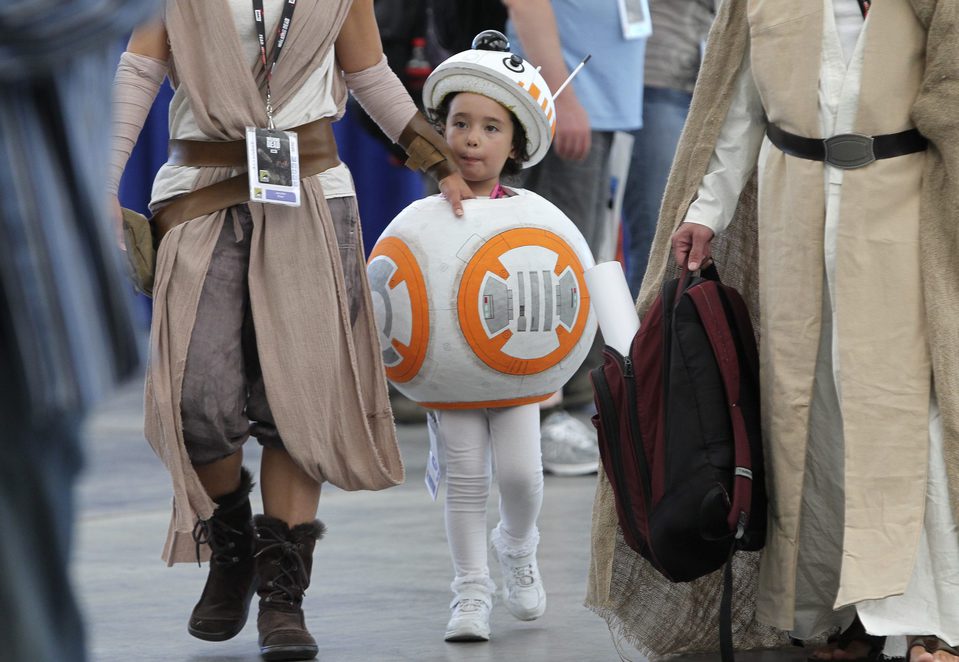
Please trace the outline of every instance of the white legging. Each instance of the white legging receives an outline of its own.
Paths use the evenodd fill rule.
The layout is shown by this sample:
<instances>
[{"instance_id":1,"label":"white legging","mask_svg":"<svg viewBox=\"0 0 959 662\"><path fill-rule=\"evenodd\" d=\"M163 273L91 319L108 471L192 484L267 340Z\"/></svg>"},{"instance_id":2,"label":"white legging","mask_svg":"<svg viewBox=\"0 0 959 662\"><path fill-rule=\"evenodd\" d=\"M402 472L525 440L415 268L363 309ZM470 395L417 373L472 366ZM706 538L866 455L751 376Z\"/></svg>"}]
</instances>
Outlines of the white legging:
<instances>
[{"instance_id":1,"label":"white legging","mask_svg":"<svg viewBox=\"0 0 959 662\"><path fill-rule=\"evenodd\" d=\"M439 427L440 457L446 468L447 490L445 504L446 530L456 579L454 583L488 578L486 516L486 505L494 466L499 488L500 538L508 547L516 549L534 547L538 537L536 522L543 499L543 477L540 444L539 405L530 405L493 409L436 411Z\"/></svg>"}]
</instances>

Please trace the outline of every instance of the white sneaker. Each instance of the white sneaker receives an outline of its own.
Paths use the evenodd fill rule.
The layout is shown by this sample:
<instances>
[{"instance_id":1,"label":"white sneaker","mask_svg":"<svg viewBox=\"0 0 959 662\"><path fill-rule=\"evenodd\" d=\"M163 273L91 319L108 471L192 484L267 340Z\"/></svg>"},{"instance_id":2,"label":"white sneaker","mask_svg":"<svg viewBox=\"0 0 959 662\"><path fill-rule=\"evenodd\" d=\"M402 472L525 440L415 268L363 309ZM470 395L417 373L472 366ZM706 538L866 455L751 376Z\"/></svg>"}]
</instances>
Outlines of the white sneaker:
<instances>
[{"instance_id":1,"label":"white sneaker","mask_svg":"<svg viewBox=\"0 0 959 662\"><path fill-rule=\"evenodd\" d=\"M488 641L490 637L490 622L491 600L489 596L482 591L475 591L467 589L456 595L451 603L452 614L446 628L445 641L450 642L465 642Z\"/></svg>"},{"instance_id":2,"label":"white sneaker","mask_svg":"<svg viewBox=\"0 0 959 662\"><path fill-rule=\"evenodd\" d=\"M509 612L516 618L523 621L535 620L543 615L546 609L546 593L542 582L534 552L523 556L512 556L500 552L495 544L492 547L493 556L499 561L503 577L503 598Z\"/></svg>"},{"instance_id":3,"label":"white sneaker","mask_svg":"<svg viewBox=\"0 0 959 662\"><path fill-rule=\"evenodd\" d=\"M544 471L560 476L572 476L592 474L598 471L600 457L596 431L566 411L557 411L546 417L541 424L541 439L542 461Z\"/></svg>"}]
</instances>

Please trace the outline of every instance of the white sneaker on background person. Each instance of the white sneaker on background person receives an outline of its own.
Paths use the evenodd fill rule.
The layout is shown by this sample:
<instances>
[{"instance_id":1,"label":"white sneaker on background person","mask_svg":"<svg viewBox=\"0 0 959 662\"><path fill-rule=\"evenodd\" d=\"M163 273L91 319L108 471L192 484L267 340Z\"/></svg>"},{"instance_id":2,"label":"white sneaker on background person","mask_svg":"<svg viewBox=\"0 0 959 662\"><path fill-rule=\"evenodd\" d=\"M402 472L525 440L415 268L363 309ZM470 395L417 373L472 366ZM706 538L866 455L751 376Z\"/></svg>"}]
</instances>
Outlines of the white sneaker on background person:
<instances>
[{"instance_id":1,"label":"white sneaker on background person","mask_svg":"<svg viewBox=\"0 0 959 662\"><path fill-rule=\"evenodd\" d=\"M591 427L565 410L561 410L550 414L541 422L541 444L543 468L545 472L560 476L572 476L585 475L598 472L600 458L596 431Z\"/></svg>"}]
</instances>

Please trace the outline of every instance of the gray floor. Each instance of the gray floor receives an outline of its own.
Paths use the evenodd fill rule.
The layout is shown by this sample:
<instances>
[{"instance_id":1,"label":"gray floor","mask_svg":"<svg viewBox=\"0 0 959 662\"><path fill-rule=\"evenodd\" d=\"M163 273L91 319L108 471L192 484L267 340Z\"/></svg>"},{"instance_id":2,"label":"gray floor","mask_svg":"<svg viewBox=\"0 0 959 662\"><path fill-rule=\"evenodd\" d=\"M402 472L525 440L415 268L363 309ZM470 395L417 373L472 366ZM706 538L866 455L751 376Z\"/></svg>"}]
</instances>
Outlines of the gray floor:
<instances>
[{"instance_id":1,"label":"gray floor","mask_svg":"<svg viewBox=\"0 0 959 662\"><path fill-rule=\"evenodd\" d=\"M539 560L549 596L549 608L543 619L525 624L512 619L501 605L493 606L493 639L487 644L446 644L441 640L448 613L450 566L443 527L441 502L432 503L422 482L428 445L424 426L410 425L398 429L407 469L407 483L382 493L348 493L328 488L321 497L320 518L328 525L328 536L318 544L312 585L305 601L308 625L320 644L320 660L342 662L519 660L533 662L620 660L604 621L582 606L588 557L589 521L596 476L571 478L547 477L545 502L540 521L542 544ZM258 660L254 617L235 640L213 644L194 639L186 633L186 620L205 578L205 570L189 564L168 568L158 559L168 525L170 492L167 474L142 437L141 383L133 383L91 420L87 453L88 468L80 489L80 519L74 572L87 617L93 662L185 661L204 662L253 662ZM806 658L800 650L737 656L741 662L797 662ZM253 468L259 458L254 443L249 443L247 465ZM625 660L644 661L636 651L624 649ZM701 662L719 659L714 655L684 658Z\"/></svg>"}]
</instances>

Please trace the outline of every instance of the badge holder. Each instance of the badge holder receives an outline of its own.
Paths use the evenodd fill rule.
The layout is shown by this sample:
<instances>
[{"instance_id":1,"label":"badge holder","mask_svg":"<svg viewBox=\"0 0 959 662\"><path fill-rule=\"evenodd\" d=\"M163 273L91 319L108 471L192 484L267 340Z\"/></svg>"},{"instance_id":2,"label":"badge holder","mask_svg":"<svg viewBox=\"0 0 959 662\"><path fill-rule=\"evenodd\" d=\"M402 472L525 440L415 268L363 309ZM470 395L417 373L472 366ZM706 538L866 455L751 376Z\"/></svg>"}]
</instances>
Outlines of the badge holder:
<instances>
[{"instance_id":1,"label":"badge holder","mask_svg":"<svg viewBox=\"0 0 959 662\"><path fill-rule=\"evenodd\" d=\"M652 33L652 25L650 12L647 0L618 0L619 11L623 37L628 40L644 38L649 37Z\"/></svg>"},{"instance_id":2,"label":"badge holder","mask_svg":"<svg viewBox=\"0 0 959 662\"><path fill-rule=\"evenodd\" d=\"M427 420L430 444L424 481L428 492L432 500L436 501L439 489L445 478L444 462L441 460L442 442L438 418L435 411L428 411Z\"/></svg>"},{"instance_id":3,"label":"badge holder","mask_svg":"<svg viewBox=\"0 0 959 662\"><path fill-rule=\"evenodd\" d=\"M267 59L265 20L263 0L253 0L253 15L262 64L266 73L266 112L269 128L246 127L246 139L250 201L298 207L300 203L300 179L298 145L297 135L293 132L277 130L274 123L272 99L270 85L273 73L288 35L297 0L285 0L271 60Z\"/></svg>"},{"instance_id":4,"label":"badge holder","mask_svg":"<svg viewBox=\"0 0 959 662\"><path fill-rule=\"evenodd\" d=\"M277 130L273 122L272 107L268 96L267 103L267 113L269 121L269 128L246 127L246 136L250 197L250 201L300 207L300 184L298 138L295 132Z\"/></svg>"}]
</instances>

